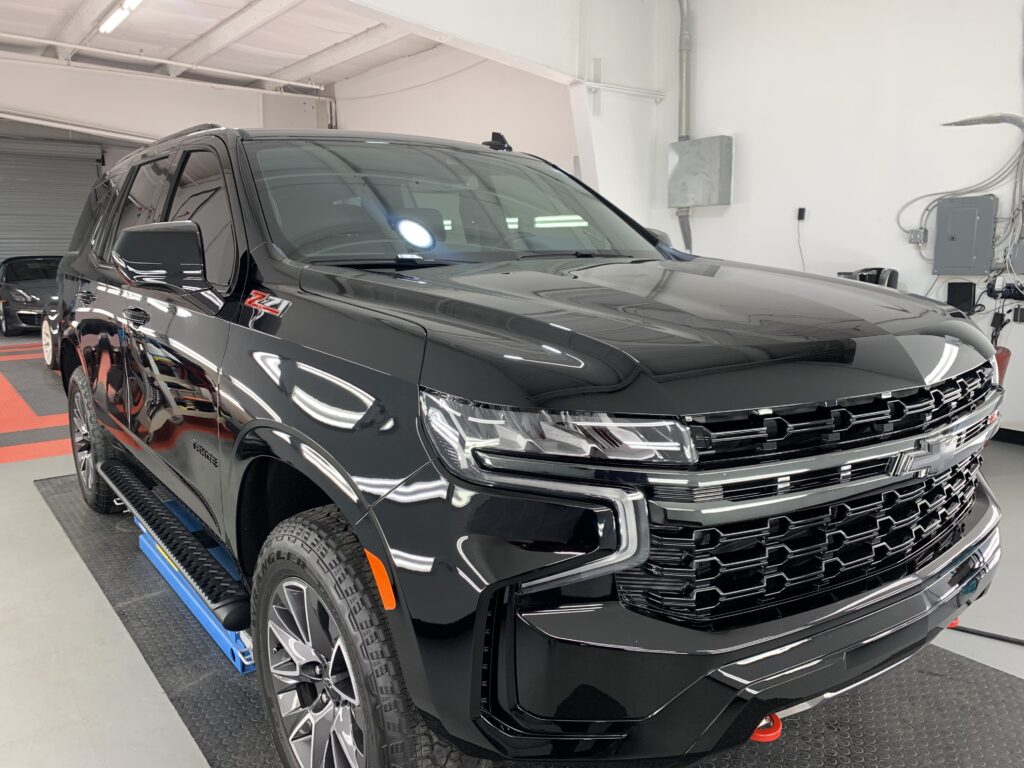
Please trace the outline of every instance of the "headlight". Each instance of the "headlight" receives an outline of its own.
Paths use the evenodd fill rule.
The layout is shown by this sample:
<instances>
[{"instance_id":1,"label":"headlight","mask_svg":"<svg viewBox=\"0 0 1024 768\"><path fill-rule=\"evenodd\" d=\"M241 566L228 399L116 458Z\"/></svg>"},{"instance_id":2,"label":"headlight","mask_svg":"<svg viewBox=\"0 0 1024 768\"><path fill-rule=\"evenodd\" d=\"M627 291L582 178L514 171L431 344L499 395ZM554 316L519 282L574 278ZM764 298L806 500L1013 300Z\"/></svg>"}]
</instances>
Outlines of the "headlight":
<instances>
[{"instance_id":1,"label":"headlight","mask_svg":"<svg viewBox=\"0 0 1024 768\"><path fill-rule=\"evenodd\" d=\"M1000 383L1000 379L997 357L994 355L989 358L988 361L992 368L992 381L997 387Z\"/></svg>"},{"instance_id":2,"label":"headlight","mask_svg":"<svg viewBox=\"0 0 1024 768\"><path fill-rule=\"evenodd\" d=\"M32 303L38 300L35 296L29 294L23 290L18 288L13 288L11 291L11 299L19 303Z\"/></svg>"},{"instance_id":3,"label":"headlight","mask_svg":"<svg viewBox=\"0 0 1024 768\"><path fill-rule=\"evenodd\" d=\"M421 413L427 434L446 465L458 474L472 478L479 477L481 471L475 457L477 452L557 459L599 464L612 464L690 466L697 462L697 452L689 430L677 420L653 417L633 417L597 413L516 409L476 403L429 390L422 390L420 398Z\"/></svg>"}]
</instances>

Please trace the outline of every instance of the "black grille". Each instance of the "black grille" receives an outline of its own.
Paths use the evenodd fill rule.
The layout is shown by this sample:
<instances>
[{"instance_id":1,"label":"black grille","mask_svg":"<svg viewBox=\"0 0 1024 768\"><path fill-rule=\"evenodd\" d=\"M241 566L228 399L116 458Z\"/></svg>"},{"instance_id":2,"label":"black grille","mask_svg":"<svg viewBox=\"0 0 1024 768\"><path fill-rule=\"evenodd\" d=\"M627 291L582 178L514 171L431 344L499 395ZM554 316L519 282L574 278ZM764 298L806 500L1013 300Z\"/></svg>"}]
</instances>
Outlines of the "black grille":
<instances>
[{"instance_id":1,"label":"black grille","mask_svg":"<svg viewBox=\"0 0 1024 768\"><path fill-rule=\"evenodd\" d=\"M933 478L915 480L827 505L745 522L712 527L686 523L650 523L651 549L647 563L616 575L619 598L624 605L640 612L700 629L722 629L794 613L870 589L922 568L962 537L974 500L981 457L975 456Z\"/></svg>"},{"instance_id":2,"label":"black grille","mask_svg":"<svg viewBox=\"0 0 1024 768\"><path fill-rule=\"evenodd\" d=\"M985 398L993 386L992 367L987 363L969 372L932 386L893 392L890 396L876 395L773 409L769 412L748 411L730 412L692 416L689 422L699 453L699 467L703 469L787 458L859 446L919 433L942 425L976 408Z\"/></svg>"}]
</instances>

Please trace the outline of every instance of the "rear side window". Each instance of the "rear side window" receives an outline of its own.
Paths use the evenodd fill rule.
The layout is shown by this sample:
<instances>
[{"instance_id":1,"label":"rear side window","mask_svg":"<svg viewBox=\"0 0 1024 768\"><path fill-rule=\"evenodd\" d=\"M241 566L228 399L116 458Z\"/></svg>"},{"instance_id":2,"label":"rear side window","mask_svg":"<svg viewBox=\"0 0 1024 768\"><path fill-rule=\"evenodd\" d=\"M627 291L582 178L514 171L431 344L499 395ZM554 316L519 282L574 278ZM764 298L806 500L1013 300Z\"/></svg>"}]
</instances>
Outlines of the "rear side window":
<instances>
[{"instance_id":1,"label":"rear side window","mask_svg":"<svg viewBox=\"0 0 1024 768\"><path fill-rule=\"evenodd\" d=\"M103 219L103 215L112 202L115 195L115 190L109 178L104 178L94 186L87 197L86 201L72 237L68 251L77 252L94 240L94 233L99 229Z\"/></svg>"},{"instance_id":2,"label":"rear side window","mask_svg":"<svg viewBox=\"0 0 1024 768\"><path fill-rule=\"evenodd\" d=\"M169 221L193 221L199 228L204 248L207 280L216 287L226 289L230 282L234 267L236 251L229 201L219 159L215 153L208 151L194 151L188 155L175 190L170 210Z\"/></svg>"},{"instance_id":3,"label":"rear side window","mask_svg":"<svg viewBox=\"0 0 1024 768\"><path fill-rule=\"evenodd\" d=\"M169 158L163 158L139 166L133 179L109 242L112 246L122 230L129 227L148 224L158 220L163 212L164 204L172 182L174 167Z\"/></svg>"}]
</instances>

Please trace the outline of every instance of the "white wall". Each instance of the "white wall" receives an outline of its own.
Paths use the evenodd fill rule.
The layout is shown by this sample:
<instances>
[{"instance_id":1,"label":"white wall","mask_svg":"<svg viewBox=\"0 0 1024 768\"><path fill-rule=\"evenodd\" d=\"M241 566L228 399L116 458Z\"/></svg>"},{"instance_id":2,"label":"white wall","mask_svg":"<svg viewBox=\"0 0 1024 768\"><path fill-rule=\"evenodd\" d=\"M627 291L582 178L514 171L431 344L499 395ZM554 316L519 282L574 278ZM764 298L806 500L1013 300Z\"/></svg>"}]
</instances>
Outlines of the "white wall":
<instances>
[{"instance_id":1,"label":"white wall","mask_svg":"<svg viewBox=\"0 0 1024 768\"><path fill-rule=\"evenodd\" d=\"M361 0L352 4L384 21L448 43L444 47L336 84L340 127L393 131L481 141L494 129L502 130L516 149L538 153L571 170L577 155L582 178L644 224L674 231L675 219L666 206L667 145L678 136L676 95L678 8L676 0L567 0L550 3L508 3L503 0L477 0L428 6L408 0ZM588 81L600 79L604 83L665 94L663 98L603 89L596 95ZM482 57L492 60L448 77ZM368 100L366 94L391 94Z\"/></svg>"},{"instance_id":2,"label":"white wall","mask_svg":"<svg viewBox=\"0 0 1024 768\"><path fill-rule=\"evenodd\" d=\"M581 19L580 80L657 92L662 98L601 88L581 84L573 86L574 118L580 145L584 179L642 224L667 231L677 245L681 243L674 213L667 208L668 145L678 138L678 3L674 0L584 0Z\"/></svg>"},{"instance_id":3,"label":"white wall","mask_svg":"<svg viewBox=\"0 0 1024 768\"><path fill-rule=\"evenodd\" d=\"M478 143L489 139L491 131L502 131L515 149L540 155L572 172L576 148L567 86L452 48L440 47L335 84L339 127L345 129L400 133L444 138Z\"/></svg>"},{"instance_id":4,"label":"white wall","mask_svg":"<svg viewBox=\"0 0 1024 768\"><path fill-rule=\"evenodd\" d=\"M385 24L536 74L566 82L576 70L580 19L583 7L596 0L449 0L426 2L422 0L333 0L337 5ZM630 0L626 4L641 3L647 0Z\"/></svg>"},{"instance_id":5,"label":"white wall","mask_svg":"<svg viewBox=\"0 0 1024 768\"><path fill-rule=\"evenodd\" d=\"M796 235L796 208L807 207L802 236L808 271L826 274L867 266L893 266L901 271L901 287L923 293L934 282L930 270L893 222L897 208L913 196L967 185L987 176L1007 159L1022 137L1014 127L943 128L940 123L991 112L1024 112L1022 81L1022 0L829 0L691 0L693 23L693 135L731 134L736 138L732 206L694 211L694 249L701 254L800 269ZM1001 340L1017 350L1008 378L1010 393L1004 412L1009 426L1024 430L1024 330L1010 326ZM1001 215L1009 209L1006 189L1000 203ZM942 280L930 295L945 298Z\"/></svg>"}]
</instances>

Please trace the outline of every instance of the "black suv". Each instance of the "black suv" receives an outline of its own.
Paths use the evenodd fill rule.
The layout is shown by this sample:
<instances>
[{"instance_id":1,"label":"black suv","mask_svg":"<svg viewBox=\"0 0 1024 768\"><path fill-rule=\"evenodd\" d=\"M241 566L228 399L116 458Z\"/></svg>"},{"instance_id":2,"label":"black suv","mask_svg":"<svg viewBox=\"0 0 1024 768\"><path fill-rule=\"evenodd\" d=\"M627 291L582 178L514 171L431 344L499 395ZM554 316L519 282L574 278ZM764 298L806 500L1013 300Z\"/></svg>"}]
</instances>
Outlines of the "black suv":
<instances>
[{"instance_id":1,"label":"black suv","mask_svg":"<svg viewBox=\"0 0 1024 768\"><path fill-rule=\"evenodd\" d=\"M127 508L141 517L227 629L251 632L259 682L281 756L288 766L423 766L487 757L544 761L696 757L743 742L787 716L866 681L910 657L986 590L999 557L998 508L979 472L981 450L995 430L1002 393L990 343L976 326L949 307L890 289L680 254L563 170L494 140L483 146L395 135L229 130L206 125L160 141L124 159L94 188L60 273L59 360L68 395L76 466L85 500L99 513ZM176 496L232 556L223 564L208 556L160 504Z\"/></svg>"}]
</instances>

